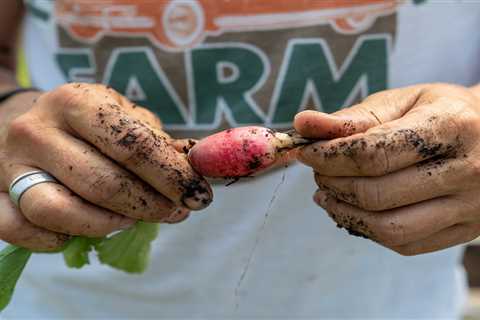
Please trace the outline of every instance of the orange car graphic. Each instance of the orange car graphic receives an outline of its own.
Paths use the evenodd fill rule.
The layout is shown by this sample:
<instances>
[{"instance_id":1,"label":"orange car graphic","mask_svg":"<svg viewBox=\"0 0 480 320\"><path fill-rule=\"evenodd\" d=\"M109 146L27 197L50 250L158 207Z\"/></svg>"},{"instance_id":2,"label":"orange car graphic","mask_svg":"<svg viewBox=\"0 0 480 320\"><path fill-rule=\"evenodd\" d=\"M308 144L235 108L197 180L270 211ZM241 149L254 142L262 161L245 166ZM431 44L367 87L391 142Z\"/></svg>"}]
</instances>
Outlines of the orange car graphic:
<instances>
[{"instance_id":1,"label":"orange car graphic","mask_svg":"<svg viewBox=\"0 0 480 320\"><path fill-rule=\"evenodd\" d=\"M101 1L83 0L55 0L57 22L64 27L76 38L83 41L93 41L106 34L132 35L141 34L148 36L160 46L168 50L181 50L192 47L202 41L207 35L217 35L230 31L267 30L329 24L338 32L348 34L361 32L369 28L378 17L391 14L396 10L401 0L158 0L105 0Z\"/></svg>"}]
</instances>

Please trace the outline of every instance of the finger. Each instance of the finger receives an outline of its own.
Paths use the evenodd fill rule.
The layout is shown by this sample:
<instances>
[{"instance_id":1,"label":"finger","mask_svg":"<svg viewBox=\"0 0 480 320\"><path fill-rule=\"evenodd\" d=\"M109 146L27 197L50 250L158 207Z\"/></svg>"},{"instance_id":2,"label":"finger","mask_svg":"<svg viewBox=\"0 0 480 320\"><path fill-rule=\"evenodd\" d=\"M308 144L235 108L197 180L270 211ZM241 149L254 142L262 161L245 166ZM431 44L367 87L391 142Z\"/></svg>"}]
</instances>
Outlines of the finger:
<instances>
[{"instance_id":1,"label":"finger","mask_svg":"<svg viewBox=\"0 0 480 320\"><path fill-rule=\"evenodd\" d=\"M102 84L88 84L89 87L93 87L100 92L106 92L107 94L106 99L112 97L116 103L118 103L126 113L130 115L134 118L141 121L146 124L150 126L158 129L162 129L162 124L161 120L152 112L146 108L140 106L134 103L124 96L117 91L110 87ZM83 86L80 84L71 84L74 86Z\"/></svg>"},{"instance_id":2,"label":"finger","mask_svg":"<svg viewBox=\"0 0 480 320\"><path fill-rule=\"evenodd\" d=\"M408 114L400 119L372 128L363 133L343 138L318 142L303 148L299 151L298 159L307 165L312 167L322 175L331 176L378 176L404 168L417 163L440 155L453 156L463 151L459 127L455 125L456 121L454 114L444 112L445 106L441 100L424 108Z\"/></svg>"},{"instance_id":3,"label":"finger","mask_svg":"<svg viewBox=\"0 0 480 320\"><path fill-rule=\"evenodd\" d=\"M20 199L19 210L25 218L35 225L55 232L72 235L78 235L90 237L99 237L107 235L114 231L126 228L134 224L135 220L120 215L93 205L85 201L74 194L68 189L59 183L47 182L36 185L25 191ZM12 167L10 171L14 173L9 175L10 181L15 177L20 175L26 172L38 170L37 168L16 167Z\"/></svg>"},{"instance_id":4,"label":"finger","mask_svg":"<svg viewBox=\"0 0 480 320\"><path fill-rule=\"evenodd\" d=\"M97 91L83 89L74 84L61 87L55 91L55 95L50 97L51 101L66 106L64 117L70 128L70 132L81 137L97 147L104 154L110 157L137 175L179 206L184 206L193 210L198 210L208 206L212 199L211 189L207 182L192 169L188 162L185 154L176 151L169 143L171 139L167 134L149 126L128 114L118 105L119 102L106 91L102 93L101 88Z\"/></svg>"},{"instance_id":5,"label":"finger","mask_svg":"<svg viewBox=\"0 0 480 320\"><path fill-rule=\"evenodd\" d=\"M338 199L363 209L371 211L381 211L400 207L443 196L453 194L461 189L468 188L472 186L464 181L473 174L473 169L469 170L470 166L466 165L462 157L458 159L440 159L411 167L379 177L331 177L315 174L315 180L320 189L329 193Z\"/></svg>"},{"instance_id":6,"label":"finger","mask_svg":"<svg viewBox=\"0 0 480 320\"><path fill-rule=\"evenodd\" d=\"M69 135L58 129L42 130L30 143L28 152L33 152L36 156L34 165L40 167L54 176L64 185L81 197L96 205L114 212L136 219L153 222L160 222L171 214L176 208L173 202L158 192L149 185L131 173L119 166L90 145Z\"/></svg>"},{"instance_id":7,"label":"finger","mask_svg":"<svg viewBox=\"0 0 480 320\"><path fill-rule=\"evenodd\" d=\"M313 111L305 111L296 115L294 121L294 127L304 137L323 139L329 139L348 136L357 133L365 132L368 129L383 123L398 119L414 106L424 86L415 86L379 92L368 97L361 103L345 109L329 114Z\"/></svg>"},{"instance_id":8,"label":"finger","mask_svg":"<svg viewBox=\"0 0 480 320\"><path fill-rule=\"evenodd\" d=\"M69 238L67 235L54 232L38 227L34 225L24 218L22 214L18 210L11 201L7 193L0 192L0 239L14 245L26 248L33 251L53 251L62 247Z\"/></svg>"},{"instance_id":9,"label":"finger","mask_svg":"<svg viewBox=\"0 0 480 320\"><path fill-rule=\"evenodd\" d=\"M461 202L449 197L439 198L400 208L384 211L380 213L368 211L359 208L337 199L325 192L321 191L317 191L314 197L315 202L327 211L333 220L337 222L338 226L345 228L350 234L363 236L388 246L397 246L424 239L446 228L463 221L463 217L466 211L471 211L471 209Z\"/></svg>"},{"instance_id":10,"label":"finger","mask_svg":"<svg viewBox=\"0 0 480 320\"><path fill-rule=\"evenodd\" d=\"M283 166L287 166L296 160L297 156L298 150L297 148L283 152L275 161L275 167Z\"/></svg>"},{"instance_id":11,"label":"finger","mask_svg":"<svg viewBox=\"0 0 480 320\"><path fill-rule=\"evenodd\" d=\"M469 242L477 238L480 234L480 224L457 224L428 237L424 239L403 245L397 246L389 246L389 248L404 256L410 256L432 252L444 249Z\"/></svg>"}]
</instances>

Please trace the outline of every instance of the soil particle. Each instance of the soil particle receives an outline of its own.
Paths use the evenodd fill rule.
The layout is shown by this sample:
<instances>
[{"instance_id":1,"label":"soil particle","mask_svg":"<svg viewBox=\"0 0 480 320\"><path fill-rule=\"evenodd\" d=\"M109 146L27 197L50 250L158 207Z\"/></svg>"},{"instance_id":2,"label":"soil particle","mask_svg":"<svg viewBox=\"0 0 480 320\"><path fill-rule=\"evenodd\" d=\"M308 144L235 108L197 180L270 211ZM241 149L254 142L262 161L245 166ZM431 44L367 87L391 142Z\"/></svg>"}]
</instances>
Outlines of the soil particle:
<instances>
[{"instance_id":1,"label":"soil particle","mask_svg":"<svg viewBox=\"0 0 480 320\"><path fill-rule=\"evenodd\" d=\"M268 134L269 134L273 136L275 135L275 131L269 128L266 129L266 130ZM286 133L290 136L294 135L293 134L293 131L289 131Z\"/></svg>"},{"instance_id":2,"label":"soil particle","mask_svg":"<svg viewBox=\"0 0 480 320\"><path fill-rule=\"evenodd\" d=\"M253 171L261 166L262 162L260 158L256 156L252 156L254 157L249 161L247 165L249 169Z\"/></svg>"},{"instance_id":3,"label":"soil particle","mask_svg":"<svg viewBox=\"0 0 480 320\"><path fill-rule=\"evenodd\" d=\"M340 199L341 200L354 205L358 205L359 204L357 196L354 192L350 193L341 191L329 186L322 183L317 183L319 189L326 192L330 195L336 199Z\"/></svg>"},{"instance_id":4,"label":"soil particle","mask_svg":"<svg viewBox=\"0 0 480 320\"><path fill-rule=\"evenodd\" d=\"M183 146L182 151L186 154L188 154L191 148L193 148L193 146L197 143L194 140L190 139L188 141L188 146Z\"/></svg>"},{"instance_id":5,"label":"soil particle","mask_svg":"<svg viewBox=\"0 0 480 320\"><path fill-rule=\"evenodd\" d=\"M243 152L247 153L249 151L250 141L248 139L244 139L242 143L242 148Z\"/></svg>"},{"instance_id":6,"label":"soil particle","mask_svg":"<svg viewBox=\"0 0 480 320\"><path fill-rule=\"evenodd\" d=\"M122 146L126 147L130 146L137 141L138 137L139 136L135 135L132 131L129 131L128 133L119 140L118 139L117 144Z\"/></svg>"},{"instance_id":7,"label":"soil particle","mask_svg":"<svg viewBox=\"0 0 480 320\"><path fill-rule=\"evenodd\" d=\"M111 134L114 135L122 132L122 127L118 125L110 125L111 130Z\"/></svg>"},{"instance_id":8,"label":"soil particle","mask_svg":"<svg viewBox=\"0 0 480 320\"><path fill-rule=\"evenodd\" d=\"M448 158L444 156L438 156L421 162L416 165L417 169L421 172L425 172L428 176L432 176L434 174L438 174L439 170L443 168L446 165L449 158Z\"/></svg>"},{"instance_id":9,"label":"soil particle","mask_svg":"<svg viewBox=\"0 0 480 320\"><path fill-rule=\"evenodd\" d=\"M375 237L371 231L366 223L360 218L343 213L339 213L335 214L331 213L327 209L327 212L331 218L335 221L338 228L343 228L351 235L368 239L374 239ZM340 201L331 194L327 192L329 198L334 201L340 204Z\"/></svg>"},{"instance_id":10,"label":"soil particle","mask_svg":"<svg viewBox=\"0 0 480 320\"><path fill-rule=\"evenodd\" d=\"M143 207L147 207L148 203L147 202L143 197L139 197L139 199L138 199Z\"/></svg>"},{"instance_id":11,"label":"soil particle","mask_svg":"<svg viewBox=\"0 0 480 320\"><path fill-rule=\"evenodd\" d=\"M121 118L119 121L120 126L125 126L129 124L130 123L129 119L125 118Z\"/></svg>"},{"instance_id":12,"label":"soil particle","mask_svg":"<svg viewBox=\"0 0 480 320\"><path fill-rule=\"evenodd\" d=\"M351 135L356 132L356 128L353 121L351 120L349 120L344 123L342 132L341 132L343 136L347 136Z\"/></svg>"},{"instance_id":13,"label":"soil particle","mask_svg":"<svg viewBox=\"0 0 480 320\"><path fill-rule=\"evenodd\" d=\"M208 193L208 191L202 184L200 180L194 179L189 182L182 185L185 190L183 197L184 195L184 198L191 198L195 197L200 194L204 194Z\"/></svg>"},{"instance_id":14,"label":"soil particle","mask_svg":"<svg viewBox=\"0 0 480 320\"><path fill-rule=\"evenodd\" d=\"M200 202L205 205L209 204L212 200L210 196L204 197L209 194L209 190L203 186L201 180L196 179L192 179L186 182L185 179L181 179L182 186L184 190L182 198L183 202L186 199L193 199Z\"/></svg>"},{"instance_id":15,"label":"soil particle","mask_svg":"<svg viewBox=\"0 0 480 320\"><path fill-rule=\"evenodd\" d=\"M415 150L421 158L426 159L441 155L445 155L452 158L461 148L460 137L456 138L454 143L450 144L438 143L431 143L426 140L428 136L419 129L415 130L411 129L402 129L394 132L385 134L381 133L375 134L368 136L335 143L327 147L323 152L323 156L327 159L342 156L354 158L370 149L369 153L374 154L378 151L383 150L396 153L413 150Z\"/></svg>"},{"instance_id":16,"label":"soil particle","mask_svg":"<svg viewBox=\"0 0 480 320\"><path fill-rule=\"evenodd\" d=\"M438 155L444 146L442 143L434 143L430 144L425 141L416 131L409 129L403 129L397 131L397 133L404 136L406 142L411 145L415 147L418 153L424 158L429 158Z\"/></svg>"},{"instance_id":17,"label":"soil particle","mask_svg":"<svg viewBox=\"0 0 480 320\"><path fill-rule=\"evenodd\" d=\"M343 216L340 220L342 221L337 221L337 227L342 228L343 228L351 235L367 239L369 239L373 238L373 235L363 220L355 217L346 215L347 216Z\"/></svg>"}]
</instances>

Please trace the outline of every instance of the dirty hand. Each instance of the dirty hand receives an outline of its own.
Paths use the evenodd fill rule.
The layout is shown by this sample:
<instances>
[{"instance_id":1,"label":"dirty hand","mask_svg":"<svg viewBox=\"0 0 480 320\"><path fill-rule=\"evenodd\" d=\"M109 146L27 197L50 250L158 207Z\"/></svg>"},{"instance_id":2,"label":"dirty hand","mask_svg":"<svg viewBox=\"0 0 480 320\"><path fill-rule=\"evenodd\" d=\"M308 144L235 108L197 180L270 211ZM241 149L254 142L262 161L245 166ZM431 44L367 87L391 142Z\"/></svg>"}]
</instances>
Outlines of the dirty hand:
<instances>
[{"instance_id":1,"label":"dirty hand","mask_svg":"<svg viewBox=\"0 0 480 320\"><path fill-rule=\"evenodd\" d=\"M191 168L182 149L182 141L175 141L162 131L160 122L152 113L135 105L113 90L102 85L82 84L67 84L47 93L39 94L32 107L33 95L28 101L29 107L17 106L26 110L12 116L13 112L0 120L0 239L34 250L50 250L61 246L69 234L91 237L99 237L129 226L137 219L155 222L177 222L186 218L190 210L198 210L208 206L213 196L207 182ZM7 193L9 184L19 175L32 170L43 170L55 177L60 183L44 183L27 190L21 198L19 210L14 206ZM2 108L14 110L14 103L28 104L21 96L29 94L25 93L9 99Z\"/></svg>"},{"instance_id":2,"label":"dirty hand","mask_svg":"<svg viewBox=\"0 0 480 320\"><path fill-rule=\"evenodd\" d=\"M344 227L352 234L367 237L403 255L412 255L435 251L470 241L480 235L480 87L470 88L444 84L427 84L386 91L374 94L359 104L330 115L306 110L295 117L295 127L303 136L324 139L300 150L298 159L314 169L316 182L319 188L314 197L317 204L325 209L340 227Z\"/></svg>"}]
</instances>

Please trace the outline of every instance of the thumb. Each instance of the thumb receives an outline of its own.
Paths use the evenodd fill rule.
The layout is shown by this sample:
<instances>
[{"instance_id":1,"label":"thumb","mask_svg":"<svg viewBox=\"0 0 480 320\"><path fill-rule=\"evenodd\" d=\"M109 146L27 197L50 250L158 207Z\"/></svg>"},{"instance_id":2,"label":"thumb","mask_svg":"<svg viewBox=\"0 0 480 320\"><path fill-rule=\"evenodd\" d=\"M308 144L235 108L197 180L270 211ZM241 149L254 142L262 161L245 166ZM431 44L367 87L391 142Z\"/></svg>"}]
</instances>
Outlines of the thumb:
<instances>
[{"instance_id":1,"label":"thumb","mask_svg":"<svg viewBox=\"0 0 480 320\"><path fill-rule=\"evenodd\" d=\"M368 97L362 102L351 107L343 109L331 114L324 113L310 110L301 112L296 115L294 121L294 129L304 137L322 139L329 139L348 136L357 133L361 133L377 125L400 118L414 106L421 92L423 86L413 86L409 87L379 92Z\"/></svg>"}]
</instances>

